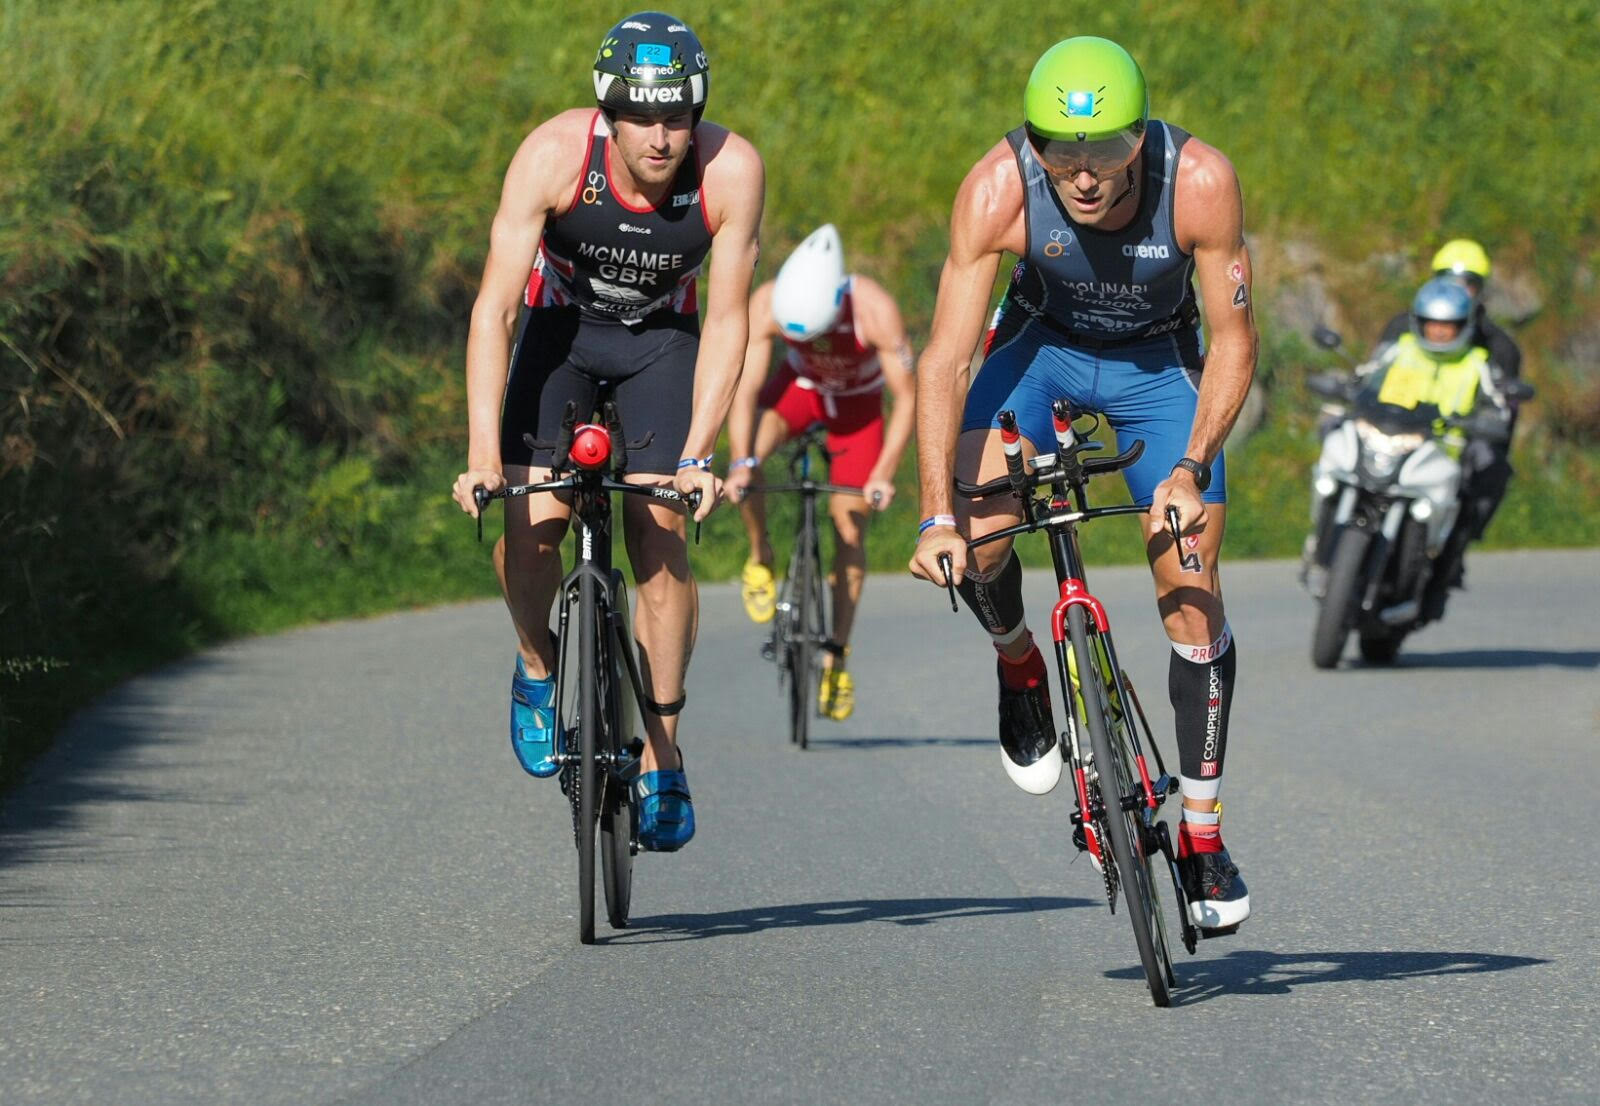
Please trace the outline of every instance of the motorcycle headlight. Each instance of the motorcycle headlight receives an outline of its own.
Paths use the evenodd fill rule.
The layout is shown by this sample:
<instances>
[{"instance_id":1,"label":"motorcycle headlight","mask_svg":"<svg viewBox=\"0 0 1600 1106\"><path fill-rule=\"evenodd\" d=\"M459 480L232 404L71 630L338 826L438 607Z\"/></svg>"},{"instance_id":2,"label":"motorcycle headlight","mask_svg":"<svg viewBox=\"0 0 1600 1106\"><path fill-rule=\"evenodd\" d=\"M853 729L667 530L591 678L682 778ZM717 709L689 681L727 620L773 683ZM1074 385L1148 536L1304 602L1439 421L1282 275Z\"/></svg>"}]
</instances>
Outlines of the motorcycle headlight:
<instances>
[{"instance_id":1,"label":"motorcycle headlight","mask_svg":"<svg viewBox=\"0 0 1600 1106\"><path fill-rule=\"evenodd\" d=\"M1393 474L1403 458L1422 444L1425 436L1419 433L1388 434L1365 420L1358 420L1356 424L1361 443L1364 466L1374 477L1387 478Z\"/></svg>"}]
</instances>

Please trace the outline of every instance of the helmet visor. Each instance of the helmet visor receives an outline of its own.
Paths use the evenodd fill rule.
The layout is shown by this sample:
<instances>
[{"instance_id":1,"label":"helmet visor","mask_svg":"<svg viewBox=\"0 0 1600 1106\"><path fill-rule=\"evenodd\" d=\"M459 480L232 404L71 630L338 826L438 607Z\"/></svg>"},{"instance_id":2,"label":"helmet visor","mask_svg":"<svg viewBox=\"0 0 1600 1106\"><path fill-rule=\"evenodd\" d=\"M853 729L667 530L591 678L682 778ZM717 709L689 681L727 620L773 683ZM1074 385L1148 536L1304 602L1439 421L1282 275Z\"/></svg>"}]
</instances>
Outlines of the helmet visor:
<instances>
[{"instance_id":1,"label":"helmet visor","mask_svg":"<svg viewBox=\"0 0 1600 1106\"><path fill-rule=\"evenodd\" d=\"M1130 127L1104 138L1089 140L1055 139L1047 137L1030 127L1026 129L1030 144L1036 156L1053 176L1072 177L1086 171L1099 180L1110 180L1128 167L1137 155L1142 143L1143 129Z\"/></svg>"}]
</instances>

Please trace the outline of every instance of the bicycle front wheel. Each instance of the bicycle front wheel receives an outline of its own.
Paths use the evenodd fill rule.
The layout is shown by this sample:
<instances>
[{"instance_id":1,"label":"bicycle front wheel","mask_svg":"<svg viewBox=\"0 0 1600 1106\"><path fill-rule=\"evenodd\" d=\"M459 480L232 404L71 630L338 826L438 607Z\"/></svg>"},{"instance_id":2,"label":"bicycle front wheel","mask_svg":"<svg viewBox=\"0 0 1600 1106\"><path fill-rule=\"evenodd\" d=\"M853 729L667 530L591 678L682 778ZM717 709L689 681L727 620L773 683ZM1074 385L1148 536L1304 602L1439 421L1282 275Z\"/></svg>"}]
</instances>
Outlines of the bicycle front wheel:
<instances>
[{"instance_id":1,"label":"bicycle front wheel","mask_svg":"<svg viewBox=\"0 0 1600 1106\"><path fill-rule=\"evenodd\" d=\"M812 610L816 600L817 585L814 551L803 543L794 556L795 571L791 593L790 676L790 707L792 740L803 750L808 747L810 719L815 707L815 641L812 628Z\"/></svg>"},{"instance_id":2,"label":"bicycle front wheel","mask_svg":"<svg viewBox=\"0 0 1600 1106\"><path fill-rule=\"evenodd\" d=\"M1102 855L1102 863L1114 863L1152 1001L1158 1006L1170 1006L1168 980L1171 970L1166 952L1154 882L1150 874L1148 847L1139 808L1124 809L1143 800L1143 789L1130 758L1113 738L1106 710L1104 661L1089 643L1084 607L1073 605L1068 612L1068 628L1077 670L1085 724L1089 734L1098 791L1104 810L1099 823L1109 836L1110 856Z\"/></svg>"},{"instance_id":3,"label":"bicycle front wheel","mask_svg":"<svg viewBox=\"0 0 1600 1106\"><path fill-rule=\"evenodd\" d=\"M579 646L578 695L579 711L578 822L576 835L579 861L579 927L581 944L594 943L594 876L598 795L597 751L600 747L602 726L598 674L599 668L601 607L598 582L586 571L579 579Z\"/></svg>"},{"instance_id":4,"label":"bicycle front wheel","mask_svg":"<svg viewBox=\"0 0 1600 1106\"><path fill-rule=\"evenodd\" d=\"M629 915L637 817L628 783L619 772L638 732L638 717L626 651L633 648L626 588L619 572L613 569L611 614L602 637L605 646L599 671L603 679L606 731L603 747L608 759L599 825L602 878L608 920L613 928L625 928Z\"/></svg>"}]
</instances>

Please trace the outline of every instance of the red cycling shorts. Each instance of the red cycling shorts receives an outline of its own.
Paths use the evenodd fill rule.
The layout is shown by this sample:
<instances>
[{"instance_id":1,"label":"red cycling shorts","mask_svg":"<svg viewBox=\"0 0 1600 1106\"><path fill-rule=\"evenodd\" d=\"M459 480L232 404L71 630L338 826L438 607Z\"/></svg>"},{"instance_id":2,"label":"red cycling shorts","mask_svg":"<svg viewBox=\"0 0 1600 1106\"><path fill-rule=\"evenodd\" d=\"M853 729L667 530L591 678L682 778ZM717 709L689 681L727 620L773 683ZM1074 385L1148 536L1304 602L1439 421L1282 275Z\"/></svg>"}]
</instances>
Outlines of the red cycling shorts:
<instances>
[{"instance_id":1,"label":"red cycling shorts","mask_svg":"<svg viewBox=\"0 0 1600 1106\"><path fill-rule=\"evenodd\" d=\"M788 438L797 435L819 422L827 432L825 445L832 457L829 478L832 483L850 487L863 487L882 452L885 429L881 391L847 396L829 397L814 389L802 387L793 368L785 363L765 384L758 398L759 409L773 411L783 420Z\"/></svg>"}]
</instances>

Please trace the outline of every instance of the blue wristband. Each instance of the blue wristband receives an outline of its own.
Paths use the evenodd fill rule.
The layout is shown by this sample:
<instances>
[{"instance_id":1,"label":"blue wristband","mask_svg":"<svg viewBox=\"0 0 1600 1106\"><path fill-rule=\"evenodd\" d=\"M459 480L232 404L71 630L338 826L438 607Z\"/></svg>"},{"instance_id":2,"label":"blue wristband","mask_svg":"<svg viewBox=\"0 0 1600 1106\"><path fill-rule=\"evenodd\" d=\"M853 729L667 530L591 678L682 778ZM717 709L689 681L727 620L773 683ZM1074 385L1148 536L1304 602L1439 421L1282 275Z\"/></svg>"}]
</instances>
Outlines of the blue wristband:
<instances>
[{"instance_id":1,"label":"blue wristband","mask_svg":"<svg viewBox=\"0 0 1600 1106\"><path fill-rule=\"evenodd\" d=\"M746 468L754 468L759 466L760 462L755 456L746 456L732 461L729 466L730 471Z\"/></svg>"},{"instance_id":2,"label":"blue wristband","mask_svg":"<svg viewBox=\"0 0 1600 1106\"><path fill-rule=\"evenodd\" d=\"M711 464L715 453L708 455L704 458L687 457L680 460L677 465L677 470L681 471L687 468L695 468L703 471L711 469Z\"/></svg>"},{"instance_id":3,"label":"blue wristband","mask_svg":"<svg viewBox=\"0 0 1600 1106\"><path fill-rule=\"evenodd\" d=\"M919 537L930 529L939 526L957 527L957 520L952 514L940 514L924 519L919 525Z\"/></svg>"}]
</instances>

